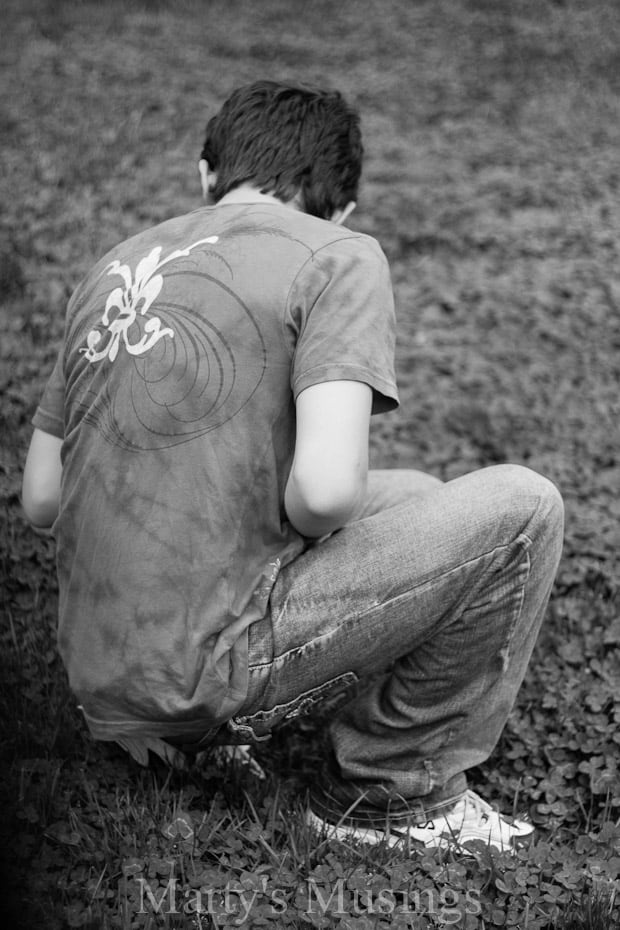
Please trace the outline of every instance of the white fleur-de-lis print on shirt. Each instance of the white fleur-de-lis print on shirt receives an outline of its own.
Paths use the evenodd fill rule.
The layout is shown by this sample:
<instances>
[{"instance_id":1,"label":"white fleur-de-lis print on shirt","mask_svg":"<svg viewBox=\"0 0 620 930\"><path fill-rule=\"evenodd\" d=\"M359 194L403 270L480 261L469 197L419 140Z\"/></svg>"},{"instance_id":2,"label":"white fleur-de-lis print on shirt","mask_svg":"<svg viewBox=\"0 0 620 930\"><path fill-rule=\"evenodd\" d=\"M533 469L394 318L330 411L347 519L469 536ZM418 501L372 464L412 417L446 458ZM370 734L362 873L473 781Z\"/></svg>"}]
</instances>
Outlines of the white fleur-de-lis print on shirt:
<instances>
[{"instance_id":1,"label":"white fleur-de-lis print on shirt","mask_svg":"<svg viewBox=\"0 0 620 930\"><path fill-rule=\"evenodd\" d=\"M159 316L150 316L144 326L144 332L139 340L132 343L130 339L130 330L138 315L145 317L163 287L163 276L158 273L163 266L176 259L188 256L193 248L205 244L216 244L219 236L211 236L196 242L184 249L176 250L160 261L161 247L156 247L137 264L134 279L128 265L115 260L106 269L108 275L120 275L125 284L114 289L108 296L100 324L106 330L94 329L87 334L86 347L80 350L89 362L94 363L107 357L111 361L116 360L121 342L129 354L136 356L146 353L161 339L167 336L173 339L174 333L170 327L163 327ZM105 346L101 349L96 349L105 338Z\"/></svg>"}]
</instances>

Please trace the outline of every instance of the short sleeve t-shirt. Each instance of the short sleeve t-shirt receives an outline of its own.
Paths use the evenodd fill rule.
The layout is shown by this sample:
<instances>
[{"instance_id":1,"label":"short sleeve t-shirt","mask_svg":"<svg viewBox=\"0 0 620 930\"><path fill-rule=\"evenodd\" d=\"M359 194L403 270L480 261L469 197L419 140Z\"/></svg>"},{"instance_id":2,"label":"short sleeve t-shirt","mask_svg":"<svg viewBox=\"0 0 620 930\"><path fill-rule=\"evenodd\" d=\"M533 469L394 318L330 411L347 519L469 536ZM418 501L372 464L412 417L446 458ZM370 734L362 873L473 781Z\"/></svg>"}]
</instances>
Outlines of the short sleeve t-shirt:
<instances>
[{"instance_id":1,"label":"short sleeve t-shirt","mask_svg":"<svg viewBox=\"0 0 620 930\"><path fill-rule=\"evenodd\" d=\"M306 542L285 517L284 492L294 452L296 395L313 384L336 379L360 380L372 386L374 412L392 409L398 402L394 376L394 311L387 262L375 240L279 204L211 206L171 220L125 241L99 262L75 292L68 306L63 346L33 422L38 427L63 439L60 512L55 527L59 584L59 649L93 736L106 739L136 736L199 736L233 716L247 696L247 627L265 614L269 595L280 569L303 551Z\"/></svg>"}]
</instances>

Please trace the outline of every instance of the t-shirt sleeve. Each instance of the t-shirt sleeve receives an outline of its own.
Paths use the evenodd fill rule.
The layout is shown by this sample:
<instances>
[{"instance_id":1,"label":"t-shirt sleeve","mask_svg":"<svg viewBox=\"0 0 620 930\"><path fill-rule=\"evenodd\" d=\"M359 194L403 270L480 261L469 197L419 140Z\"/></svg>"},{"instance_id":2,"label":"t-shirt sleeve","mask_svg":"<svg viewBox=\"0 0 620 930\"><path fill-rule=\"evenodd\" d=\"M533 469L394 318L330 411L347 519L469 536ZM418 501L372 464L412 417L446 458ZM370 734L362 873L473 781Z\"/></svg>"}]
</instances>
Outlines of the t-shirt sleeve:
<instances>
[{"instance_id":1,"label":"t-shirt sleeve","mask_svg":"<svg viewBox=\"0 0 620 930\"><path fill-rule=\"evenodd\" d=\"M31 422L35 427L64 440L64 381L62 361L62 351L58 357L55 365L49 378L39 405L36 410Z\"/></svg>"},{"instance_id":2,"label":"t-shirt sleeve","mask_svg":"<svg viewBox=\"0 0 620 930\"><path fill-rule=\"evenodd\" d=\"M395 328L394 303L387 260L376 242L369 237L351 236L334 242L315 253L298 275L289 300L290 322L296 333L296 344L292 363L291 384L295 400L301 391L317 383L334 380L355 380L367 383L373 390L373 414L389 411L397 407L399 402L394 370Z\"/></svg>"}]
</instances>

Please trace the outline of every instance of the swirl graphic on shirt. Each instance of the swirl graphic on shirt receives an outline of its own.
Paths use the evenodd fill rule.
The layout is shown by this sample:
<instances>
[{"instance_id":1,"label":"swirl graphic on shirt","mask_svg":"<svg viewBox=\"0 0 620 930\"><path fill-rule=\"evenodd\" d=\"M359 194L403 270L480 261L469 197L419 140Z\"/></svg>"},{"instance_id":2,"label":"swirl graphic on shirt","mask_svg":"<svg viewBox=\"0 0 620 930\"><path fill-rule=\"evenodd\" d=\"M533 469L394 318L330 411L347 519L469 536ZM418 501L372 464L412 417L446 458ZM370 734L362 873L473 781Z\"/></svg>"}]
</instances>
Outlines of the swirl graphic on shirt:
<instances>
[{"instance_id":1,"label":"swirl graphic on shirt","mask_svg":"<svg viewBox=\"0 0 620 930\"><path fill-rule=\"evenodd\" d=\"M114 260L103 274L121 276L123 284L100 298L106 304L97 326L83 322L73 344L88 364L75 369L76 399L85 422L93 425L112 444L133 451L163 449L196 439L228 422L247 404L263 379L266 367L266 345L254 313L232 287L232 270L215 246L222 237L211 236L161 258L162 248L154 248L136 264L134 275L128 265ZM101 276L84 302L93 306L102 281Z\"/></svg>"},{"instance_id":2,"label":"swirl graphic on shirt","mask_svg":"<svg viewBox=\"0 0 620 930\"><path fill-rule=\"evenodd\" d=\"M102 333L97 327L87 334L87 347L80 350L89 362L95 363L107 358L111 361L115 361L121 344L130 355L141 355L147 352L163 337L174 337L173 329L162 326L159 317L151 316L145 324L143 333L137 342L130 342L130 331L136 321L138 313L144 318L159 295L163 284L163 277L158 273L163 266L179 258L188 256L193 249L200 245L217 243L219 236L211 236L195 243L185 249L173 251L168 257L160 261L161 247L156 247L138 263L133 280L130 267L115 260L109 265L107 275L117 275L123 278L124 286L114 289L108 296L101 322L106 331ZM103 349L98 348L103 341ZM106 332L110 338L106 341Z\"/></svg>"}]
</instances>

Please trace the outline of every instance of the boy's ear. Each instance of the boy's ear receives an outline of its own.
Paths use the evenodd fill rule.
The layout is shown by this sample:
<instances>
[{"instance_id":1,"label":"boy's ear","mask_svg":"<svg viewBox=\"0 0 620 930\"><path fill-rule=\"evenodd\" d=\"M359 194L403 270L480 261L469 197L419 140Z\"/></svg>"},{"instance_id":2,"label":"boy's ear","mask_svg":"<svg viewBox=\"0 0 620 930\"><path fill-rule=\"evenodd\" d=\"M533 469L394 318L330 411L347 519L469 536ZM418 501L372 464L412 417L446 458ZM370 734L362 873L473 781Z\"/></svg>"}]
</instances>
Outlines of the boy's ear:
<instances>
[{"instance_id":1,"label":"boy's ear","mask_svg":"<svg viewBox=\"0 0 620 930\"><path fill-rule=\"evenodd\" d=\"M356 207L356 201L350 201L344 208L340 208L334 211L330 220L338 225L343 225Z\"/></svg>"},{"instance_id":2,"label":"boy's ear","mask_svg":"<svg viewBox=\"0 0 620 930\"><path fill-rule=\"evenodd\" d=\"M200 159L198 165L202 191L203 199L207 200L216 183L216 173L210 170L208 163L205 159Z\"/></svg>"}]
</instances>

